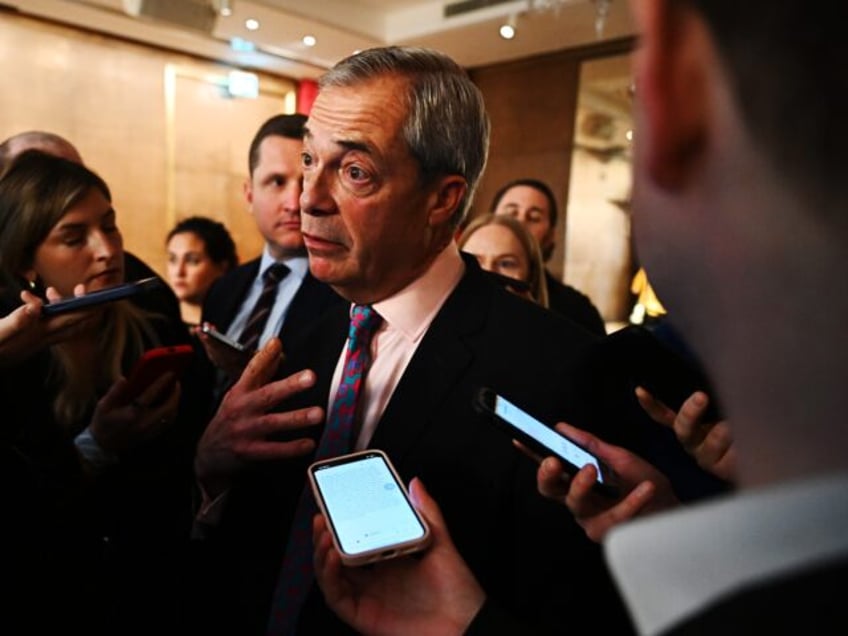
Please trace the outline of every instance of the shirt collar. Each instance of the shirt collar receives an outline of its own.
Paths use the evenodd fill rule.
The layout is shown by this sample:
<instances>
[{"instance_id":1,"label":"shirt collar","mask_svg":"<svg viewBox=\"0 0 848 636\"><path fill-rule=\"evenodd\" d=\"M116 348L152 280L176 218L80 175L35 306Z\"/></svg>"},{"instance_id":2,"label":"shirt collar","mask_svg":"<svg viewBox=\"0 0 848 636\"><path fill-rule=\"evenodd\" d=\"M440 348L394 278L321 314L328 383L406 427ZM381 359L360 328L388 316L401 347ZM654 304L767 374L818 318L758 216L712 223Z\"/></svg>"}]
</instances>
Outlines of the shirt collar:
<instances>
[{"instance_id":1,"label":"shirt collar","mask_svg":"<svg viewBox=\"0 0 848 636\"><path fill-rule=\"evenodd\" d=\"M826 477L749 491L634 521L613 529L605 543L605 556L640 634L654 634L666 630L702 609L726 593L785 572L848 554L848 472Z\"/></svg>"},{"instance_id":2,"label":"shirt collar","mask_svg":"<svg viewBox=\"0 0 848 636\"><path fill-rule=\"evenodd\" d=\"M261 276L269 266L277 262L284 263L290 270L289 276L293 276L303 280L308 269L308 257L304 255L285 258L279 261L272 257L266 245L262 253L259 270L259 278L261 281Z\"/></svg>"},{"instance_id":3,"label":"shirt collar","mask_svg":"<svg viewBox=\"0 0 848 636\"><path fill-rule=\"evenodd\" d=\"M439 310L462 278L465 267L456 245L452 242L436 257L426 272L397 293L373 305L374 309L381 315L388 326L403 333L412 343L421 338Z\"/></svg>"}]
</instances>

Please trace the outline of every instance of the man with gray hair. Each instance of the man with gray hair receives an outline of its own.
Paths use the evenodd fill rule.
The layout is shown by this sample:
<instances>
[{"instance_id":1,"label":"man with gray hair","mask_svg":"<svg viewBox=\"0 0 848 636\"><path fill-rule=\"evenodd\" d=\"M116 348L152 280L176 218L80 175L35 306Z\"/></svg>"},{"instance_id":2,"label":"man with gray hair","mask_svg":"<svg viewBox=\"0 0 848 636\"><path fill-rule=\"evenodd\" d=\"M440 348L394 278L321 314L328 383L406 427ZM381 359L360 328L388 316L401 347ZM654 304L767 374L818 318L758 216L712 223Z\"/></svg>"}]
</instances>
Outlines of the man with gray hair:
<instances>
[{"instance_id":1,"label":"man with gray hair","mask_svg":"<svg viewBox=\"0 0 848 636\"><path fill-rule=\"evenodd\" d=\"M615 631L626 621L597 550L572 519L535 493L534 465L472 405L480 387L489 385L548 422L565 417L588 425L588 410L575 386L577 361L596 342L592 335L505 290L458 250L452 236L467 210L486 162L490 125L481 94L461 67L443 54L423 49L388 47L364 51L340 62L320 80L320 91L306 124L303 156L302 231L313 275L353 304L325 314L310 334L287 351L276 381L271 381L280 362L280 343L274 339L258 352L221 404L198 446L194 468L206 497L198 519L206 524L202 547L209 557L203 575L201 618L232 633L343 633L345 628L331 612L311 578L310 513L297 504L305 486L305 469L313 459L365 448L380 448L388 454L405 482L418 475L441 504L456 545L492 601L424 626L436 633L458 632L493 619L491 608L499 605L543 629L561 624L564 599L574 608L602 605L604 613L568 612L575 631ZM368 359L346 419L340 408L348 366L347 343L354 340L360 314L374 323L364 355ZM305 526L306 544L298 541Z\"/></svg>"}]
</instances>

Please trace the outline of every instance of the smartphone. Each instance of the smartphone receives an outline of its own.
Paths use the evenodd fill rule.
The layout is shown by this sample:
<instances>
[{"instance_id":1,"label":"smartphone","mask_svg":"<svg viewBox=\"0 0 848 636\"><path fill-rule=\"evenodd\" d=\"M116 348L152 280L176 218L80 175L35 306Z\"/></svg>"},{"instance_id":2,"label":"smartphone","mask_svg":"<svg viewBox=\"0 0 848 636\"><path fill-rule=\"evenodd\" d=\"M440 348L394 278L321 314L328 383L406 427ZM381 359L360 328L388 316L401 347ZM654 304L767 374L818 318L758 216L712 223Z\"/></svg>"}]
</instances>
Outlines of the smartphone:
<instances>
[{"instance_id":1,"label":"smartphone","mask_svg":"<svg viewBox=\"0 0 848 636\"><path fill-rule=\"evenodd\" d=\"M53 316L86 308L117 300L126 298L164 286L163 281L157 277L150 277L136 281L117 285L88 293L82 296L66 298L50 303L45 303L42 307L42 316Z\"/></svg>"},{"instance_id":2,"label":"smartphone","mask_svg":"<svg viewBox=\"0 0 848 636\"><path fill-rule=\"evenodd\" d=\"M641 326L631 325L609 335L600 344L603 363L619 370L626 374L632 384L643 387L672 410L678 411L684 402L694 391L704 391L709 397L709 403L703 419L710 422L719 421L723 416L717 397L709 379L698 361L671 327L663 327L662 337Z\"/></svg>"},{"instance_id":3,"label":"smartphone","mask_svg":"<svg viewBox=\"0 0 848 636\"><path fill-rule=\"evenodd\" d=\"M134 365L127 377L127 382L123 396L128 402L134 400L161 376L171 371L177 379L183 374L191 362L194 355L194 349L190 344L156 347L145 352Z\"/></svg>"},{"instance_id":4,"label":"smartphone","mask_svg":"<svg viewBox=\"0 0 848 636\"><path fill-rule=\"evenodd\" d=\"M242 353L245 349L244 345L222 333L213 327L210 323L204 322L201 326L201 331L216 340Z\"/></svg>"},{"instance_id":5,"label":"smartphone","mask_svg":"<svg viewBox=\"0 0 848 636\"><path fill-rule=\"evenodd\" d=\"M611 468L594 455L566 436L540 421L491 389L484 387L478 391L475 405L477 410L489 415L493 423L526 446L536 454L543 457L553 455L561 460L568 474L572 475L588 464L595 466L597 475L595 489L607 495L616 496L618 492L615 475Z\"/></svg>"},{"instance_id":6,"label":"smartphone","mask_svg":"<svg viewBox=\"0 0 848 636\"><path fill-rule=\"evenodd\" d=\"M315 498L331 532L334 544L346 566L358 566L423 550L430 542L430 531L428 525L410 501L406 490L386 454L379 450L371 449L313 463L308 469L308 476Z\"/></svg>"}]
</instances>

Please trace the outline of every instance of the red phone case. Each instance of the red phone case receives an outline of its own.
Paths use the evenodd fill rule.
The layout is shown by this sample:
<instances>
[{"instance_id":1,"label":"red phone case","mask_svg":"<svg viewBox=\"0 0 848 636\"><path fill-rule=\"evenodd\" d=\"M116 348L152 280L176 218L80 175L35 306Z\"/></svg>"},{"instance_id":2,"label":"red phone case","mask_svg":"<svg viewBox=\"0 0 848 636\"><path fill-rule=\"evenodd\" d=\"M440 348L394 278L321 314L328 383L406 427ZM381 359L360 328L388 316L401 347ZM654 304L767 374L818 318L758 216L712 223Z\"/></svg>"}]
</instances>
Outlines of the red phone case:
<instances>
[{"instance_id":1,"label":"red phone case","mask_svg":"<svg viewBox=\"0 0 848 636\"><path fill-rule=\"evenodd\" d=\"M146 351L136 363L129 375L124 394L128 401L134 400L157 379L166 373L173 372L177 379L183 374L194 356L194 351L191 345L179 345L158 347Z\"/></svg>"}]
</instances>

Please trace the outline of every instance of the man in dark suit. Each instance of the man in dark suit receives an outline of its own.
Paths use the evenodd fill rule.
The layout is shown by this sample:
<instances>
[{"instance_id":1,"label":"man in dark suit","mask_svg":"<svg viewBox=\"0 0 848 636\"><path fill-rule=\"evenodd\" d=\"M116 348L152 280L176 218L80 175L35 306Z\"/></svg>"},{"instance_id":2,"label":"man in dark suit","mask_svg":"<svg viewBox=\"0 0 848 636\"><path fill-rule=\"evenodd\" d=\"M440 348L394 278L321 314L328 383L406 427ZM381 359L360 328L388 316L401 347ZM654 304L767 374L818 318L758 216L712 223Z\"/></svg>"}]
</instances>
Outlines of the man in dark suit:
<instances>
[{"instance_id":1,"label":"man in dark suit","mask_svg":"<svg viewBox=\"0 0 848 636\"><path fill-rule=\"evenodd\" d=\"M279 337L286 348L329 307L344 301L328 286L318 281L311 275L300 229L300 212L299 201L302 189L301 151L305 114L275 115L262 124L252 140L249 151L249 175L244 184L245 197L258 229L265 241L262 255L230 271L213 284L204 302L203 319L235 340L241 339L263 287L263 274L275 263L283 263L289 271L278 284L271 298L271 306L263 325L259 325L259 348L272 337ZM199 334L211 360L221 367L228 367L226 354L217 341ZM219 379L222 388L228 380L225 373Z\"/></svg>"},{"instance_id":2,"label":"man in dark suit","mask_svg":"<svg viewBox=\"0 0 848 636\"><path fill-rule=\"evenodd\" d=\"M442 54L416 49L389 48L366 51L341 62L325 76L306 126L303 160L302 230L313 274L354 304L371 306L384 320L370 344L371 357L350 450L369 447L386 450L405 481L417 475L439 496L458 547L493 600L484 609L482 596L456 613L456 630L491 619L495 606L503 606L543 630L561 623L563 598L578 608L601 603L604 615L569 612L575 630L619 630L626 621L597 550L570 518L535 492L534 465L472 405L478 388L490 385L548 422L564 416L586 424L591 406L575 389L576 367L595 337L564 319L508 293L459 252L451 237L467 209L487 156L489 125L481 95L461 68ZM198 519L208 566L200 571L208 586L200 616L237 634L261 633L282 599L274 594L308 464L324 440L324 412L333 412L349 318L348 311L329 311L305 337L287 349L281 380L269 382L279 358L280 344L272 340L254 358L225 398L199 444L195 467L205 497ZM299 615L299 633L338 633L342 628L313 584ZM277 402L283 411L267 412Z\"/></svg>"},{"instance_id":3,"label":"man in dark suit","mask_svg":"<svg viewBox=\"0 0 848 636\"><path fill-rule=\"evenodd\" d=\"M519 220L538 241L545 261L549 260L553 252L555 239L555 230L557 219L557 204L555 196L547 184L536 179L524 178L511 181L502 186L493 198L490 211L495 214L509 215ZM598 310L587 296L576 289L565 284L545 269L545 279L548 290L549 308L572 320L597 335L606 335L605 323Z\"/></svg>"},{"instance_id":4,"label":"man in dark suit","mask_svg":"<svg viewBox=\"0 0 848 636\"><path fill-rule=\"evenodd\" d=\"M845 381L848 376L848 295L844 291L848 260L843 147L832 140L848 137L845 86L828 78L841 74L848 47L843 31L848 12L844 3L821 3L815 12L798 0L776 3L714 0L634 1L630 4L640 36L634 63L636 134L633 209L638 250L677 327L703 362L730 417L739 493L619 525L605 539L606 556L640 634L845 633L848 627L841 584L848 572L848 429L845 425ZM318 566L334 583L327 598L370 633L376 612L388 611L398 633L415 624L416 614L396 603L401 587L437 599L447 583L455 599L477 592L445 539L420 560L416 577L395 578L387 594L340 576L330 557ZM701 457L716 470L730 454L726 438ZM699 445L707 439L696 427L691 440ZM573 479L567 504L578 508L572 499L579 479ZM564 613L561 630L568 631L570 613Z\"/></svg>"}]
</instances>

